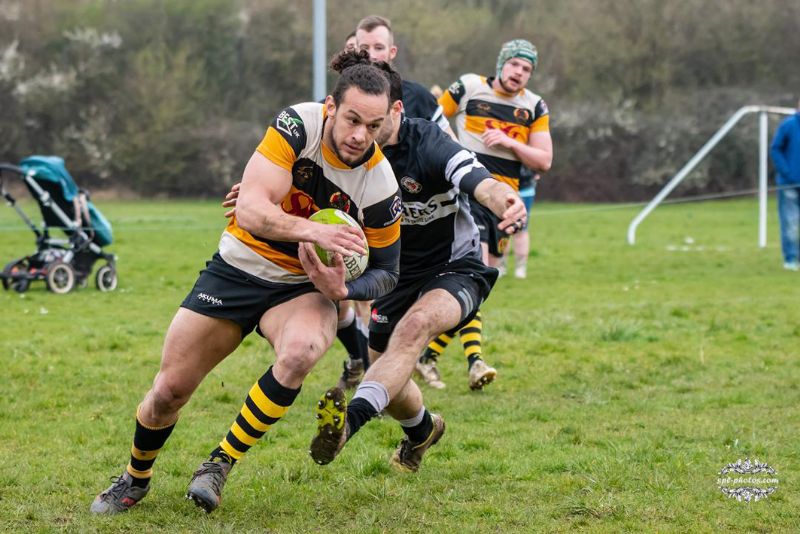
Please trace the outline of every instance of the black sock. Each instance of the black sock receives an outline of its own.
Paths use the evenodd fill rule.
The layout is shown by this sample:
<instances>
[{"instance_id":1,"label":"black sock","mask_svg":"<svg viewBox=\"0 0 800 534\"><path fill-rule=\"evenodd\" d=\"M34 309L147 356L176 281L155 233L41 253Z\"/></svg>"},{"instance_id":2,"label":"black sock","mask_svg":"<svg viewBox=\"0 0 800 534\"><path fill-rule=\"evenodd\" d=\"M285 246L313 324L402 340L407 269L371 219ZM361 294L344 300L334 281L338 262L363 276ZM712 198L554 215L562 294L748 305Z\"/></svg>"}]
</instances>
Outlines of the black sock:
<instances>
[{"instance_id":1,"label":"black sock","mask_svg":"<svg viewBox=\"0 0 800 534\"><path fill-rule=\"evenodd\" d=\"M221 460L221 461L232 464L232 465L236 463L236 460L229 455L219 446L212 451L209 457L209 461Z\"/></svg>"},{"instance_id":2,"label":"black sock","mask_svg":"<svg viewBox=\"0 0 800 534\"><path fill-rule=\"evenodd\" d=\"M468 363L468 370L471 369L472 365L477 361L482 359L480 353L470 355L467 359Z\"/></svg>"},{"instance_id":3,"label":"black sock","mask_svg":"<svg viewBox=\"0 0 800 534\"><path fill-rule=\"evenodd\" d=\"M422 443L429 437L433 429L433 421L430 413L426 408L421 422L413 427L401 427L412 443Z\"/></svg>"},{"instance_id":4,"label":"black sock","mask_svg":"<svg viewBox=\"0 0 800 534\"><path fill-rule=\"evenodd\" d=\"M349 354L351 359L356 360L361 360L364 364L365 371L369 367L368 346L368 341L367 337L362 330L358 328L358 319L354 317L353 321L347 326L337 329L337 336L342 343L345 349Z\"/></svg>"},{"instance_id":5,"label":"black sock","mask_svg":"<svg viewBox=\"0 0 800 534\"><path fill-rule=\"evenodd\" d=\"M347 424L349 428L348 440L365 424L371 419L376 416L378 412L374 408L366 399L360 398L355 398L347 405Z\"/></svg>"}]
</instances>

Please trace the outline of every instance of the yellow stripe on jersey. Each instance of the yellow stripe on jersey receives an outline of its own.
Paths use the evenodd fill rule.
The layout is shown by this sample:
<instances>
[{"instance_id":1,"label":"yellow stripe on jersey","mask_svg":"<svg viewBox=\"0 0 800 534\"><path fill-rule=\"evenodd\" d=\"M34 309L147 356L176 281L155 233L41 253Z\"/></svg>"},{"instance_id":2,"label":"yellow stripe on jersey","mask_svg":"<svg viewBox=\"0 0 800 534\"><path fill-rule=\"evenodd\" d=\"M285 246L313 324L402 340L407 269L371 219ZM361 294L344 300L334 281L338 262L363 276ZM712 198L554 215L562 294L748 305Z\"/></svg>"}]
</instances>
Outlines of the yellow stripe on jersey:
<instances>
[{"instance_id":1,"label":"yellow stripe on jersey","mask_svg":"<svg viewBox=\"0 0 800 534\"><path fill-rule=\"evenodd\" d=\"M384 248L396 243L400 236L401 221L399 219L387 227L381 228L373 228L365 227L363 228L365 236L370 247Z\"/></svg>"},{"instance_id":2,"label":"yellow stripe on jersey","mask_svg":"<svg viewBox=\"0 0 800 534\"><path fill-rule=\"evenodd\" d=\"M497 129L502 131L508 136L523 143L527 144L528 137L530 130L524 126L488 117L471 116L467 115L465 119L465 123L464 127L466 131L481 135L488 129Z\"/></svg>"},{"instance_id":3,"label":"yellow stripe on jersey","mask_svg":"<svg viewBox=\"0 0 800 534\"><path fill-rule=\"evenodd\" d=\"M530 133L549 132L549 115L544 115L535 120L535 121L530 128Z\"/></svg>"},{"instance_id":4,"label":"yellow stripe on jersey","mask_svg":"<svg viewBox=\"0 0 800 534\"><path fill-rule=\"evenodd\" d=\"M258 384L259 383L255 383L249 392L250 397L256 405L266 416L277 419L282 417L287 411L289 407L280 406L275 403L265 395Z\"/></svg>"},{"instance_id":5,"label":"yellow stripe on jersey","mask_svg":"<svg viewBox=\"0 0 800 534\"><path fill-rule=\"evenodd\" d=\"M264 242L257 240L248 232L239 227L234 216L231 219L226 229L228 233L232 235L251 249L274 264L294 274L304 274L300 261L297 257L290 256L274 249Z\"/></svg>"},{"instance_id":6,"label":"yellow stripe on jersey","mask_svg":"<svg viewBox=\"0 0 800 534\"><path fill-rule=\"evenodd\" d=\"M384 156L381 150L376 146L372 156L370 158L364 165L367 170L370 170L377 166L380 162L384 160Z\"/></svg>"},{"instance_id":7,"label":"yellow stripe on jersey","mask_svg":"<svg viewBox=\"0 0 800 534\"><path fill-rule=\"evenodd\" d=\"M443 107L443 113L446 117L450 117L456 113L458 109L458 103L456 103L449 91L445 91L442 95L438 100L438 104Z\"/></svg>"},{"instance_id":8,"label":"yellow stripe on jersey","mask_svg":"<svg viewBox=\"0 0 800 534\"><path fill-rule=\"evenodd\" d=\"M292 168L297 157L292 147L276 129L270 126L261 142L258 146L256 150L277 165L291 172Z\"/></svg>"},{"instance_id":9,"label":"yellow stripe on jersey","mask_svg":"<svg viewBox=\"0 0 800 534\"><path fill-rule=\"evenodd\" d=\"M327 146L323 141L320 144L322 154L327 163L333 167L337 169L349 170L351 167L345 163L341 161L334 151Z\"/></svg>"},{"instance_id":10,"label":"yellow stripe on jersey","mask_svg":"<svg viewBox=\"0 0 800 534\"><path fill-rule=\"evenodd\" d=\"M492 177L499 181L507 184L512 187L513 190L517 192L519 191L519 177L510 177L492 173Z\"/></svg>"}]
</instances>

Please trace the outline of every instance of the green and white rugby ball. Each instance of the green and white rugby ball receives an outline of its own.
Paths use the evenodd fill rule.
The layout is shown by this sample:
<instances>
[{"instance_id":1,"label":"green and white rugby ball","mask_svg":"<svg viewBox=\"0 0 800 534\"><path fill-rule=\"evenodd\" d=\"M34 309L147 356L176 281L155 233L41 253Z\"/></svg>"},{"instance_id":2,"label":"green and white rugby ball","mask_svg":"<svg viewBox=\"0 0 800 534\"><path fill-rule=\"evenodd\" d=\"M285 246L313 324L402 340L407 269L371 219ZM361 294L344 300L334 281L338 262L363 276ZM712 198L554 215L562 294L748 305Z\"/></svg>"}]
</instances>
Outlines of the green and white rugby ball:
<instances>
[{"instance_id":1,"label":"green and white rugby ball","mask_svg":"<svg viewBox=\"0 0 800 534\"><path fill-rule=\"evenodd\" d=\"M367 243L366 239L360 226L356 220L348 214L340 210L332 208L326 208L316 212L309 217L309 220L319 223L326 224L346 224L359 229L366 247ZM366 254L356 254L350 257L344 256L342 257L345 269L345 280L350 281L359 277L366 269L368 262L368 250ZM333 260L333 254L315 244L315 249L317 254L323 263L330 266Z\"/></svg>"}]
</instances>

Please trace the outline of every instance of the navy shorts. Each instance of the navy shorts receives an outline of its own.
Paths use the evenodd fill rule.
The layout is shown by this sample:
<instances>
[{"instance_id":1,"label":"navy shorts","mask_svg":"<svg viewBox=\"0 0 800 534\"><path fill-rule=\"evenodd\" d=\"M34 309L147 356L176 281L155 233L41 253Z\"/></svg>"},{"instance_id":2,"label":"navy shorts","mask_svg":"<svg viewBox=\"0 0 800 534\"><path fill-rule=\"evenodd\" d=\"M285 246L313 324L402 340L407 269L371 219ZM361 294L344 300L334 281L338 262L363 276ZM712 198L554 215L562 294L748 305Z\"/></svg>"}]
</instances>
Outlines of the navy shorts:
<instances>
[{"instance_id":1,"label":"navy shorts","mask_svg":"<svg viewBox=\"0 0 800 534\"><path fill-rule=\"evenodd\" d=\"M369 347L376 351L384 352L391 334L400 320L416 301L424 294L434 289L443 289L455 297L461 306L461 318L456 328L461 328L473 319L488 296L498 277L498 271L483 264L479 257L458 259L434 271L406 277L401 274L398 284L392 292L375 300L372 304L369 327Z\"/></svg>"},{"instance_id":2,"label":"navy shorts","mask_svg":"<svg viewBox=\"0 0 800 534\"><path fill-rule=\"evenodd\" d=\"M256 329L261 318L269 309L304 294L317 291L311 282L292 284L271 283L248 274L226 263L217 251L202 271L194 286L182 303L182 307L210 317L230 320L241 327L243 338Z\"/></svg>"},{"instance_id":3,"label":"navy shorts","mask_svg":"<svg viewBox=\"0 0 800 534\"><path fill-rule=\"evenodd\" d=\"M498 257L502 257L509 241L509 236L502 231L498 229L497 225L499 224L500 220L496 215L487 208L477 202L470 199L470 210L472 215L479 230L480 237L480 241L487 244L489 253L493 256Z\"/></svg>"}]
</instances>

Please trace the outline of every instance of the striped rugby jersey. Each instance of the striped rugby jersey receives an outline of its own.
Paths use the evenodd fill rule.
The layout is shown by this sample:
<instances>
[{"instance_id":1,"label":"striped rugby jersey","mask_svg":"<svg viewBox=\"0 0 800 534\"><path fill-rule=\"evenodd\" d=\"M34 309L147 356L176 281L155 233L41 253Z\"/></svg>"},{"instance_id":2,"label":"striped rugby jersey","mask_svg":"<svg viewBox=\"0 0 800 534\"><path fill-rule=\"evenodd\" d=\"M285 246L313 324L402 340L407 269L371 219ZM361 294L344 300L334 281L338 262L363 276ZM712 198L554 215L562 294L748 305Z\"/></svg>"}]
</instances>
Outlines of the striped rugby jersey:
<instances>
[{"instance_id":1,"label":"striped rugby jersey","mask_svg":"<svg viewBox=\"0 0 800 534\"><path fill-rule=\"evenodd\" d=\"M464 147L476 153L480 162L490 171L495 178L510 185L515 191L519 190L520 161L511 150L498 146L487 148L480 137L488 129L500 129L513 138L526 144L532 133L549 131L549 112L546 104L540 96L525 88L513 96L506 96L495 91L492 87L492 79L474 74L466 74L450 86L438 100L448 118L456 115L456 124L459 141Z\"/></svg>"},{"instance_id":2,"label":"striped rugby jersey","mask_svg":"<svg viewBox=\"0 0 800 534\"><path fill-rule=\"evenodd\" d=\"M398 242L400 235L400 219L402 210L398 186L390 165L376 144L369 149L361 164L352 168L340 160L332 150L321 142L326 108L320 103L303 103L286 108L273 120L256 150L275 164L291 172L293 185L280 203L284 213L305 218L323 208L336 208L349 214L361 224L368 242L370 249L388 247ZM239 227L234 215L223 233L219 245L220 255L230 265L269 282L298 283L308 280L298 258L298 243L272 240L253 235Z\"/></svg>"}]
</instances>

